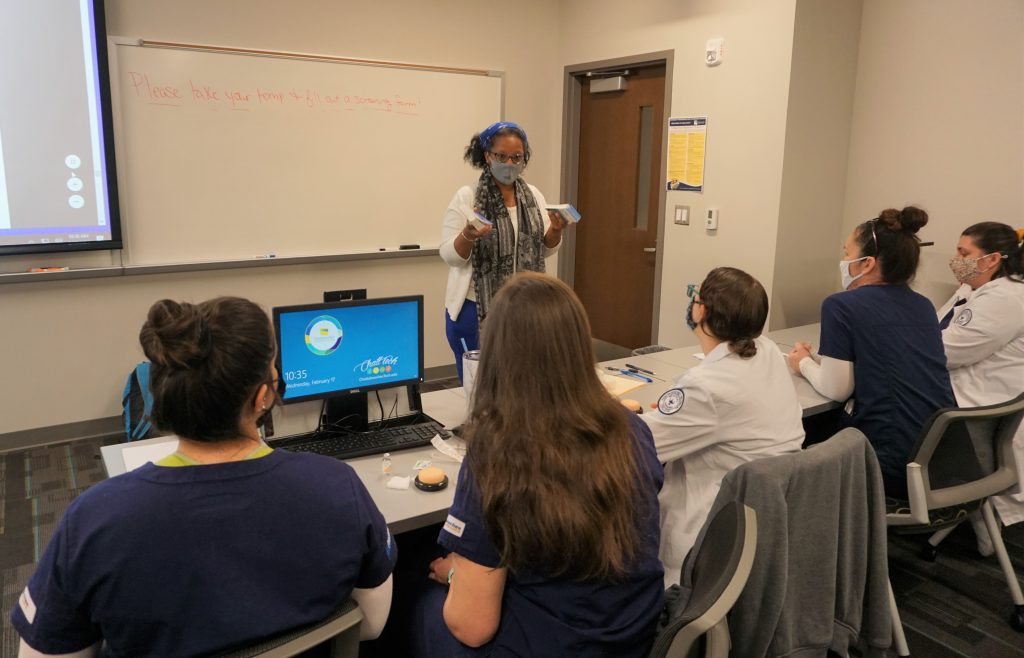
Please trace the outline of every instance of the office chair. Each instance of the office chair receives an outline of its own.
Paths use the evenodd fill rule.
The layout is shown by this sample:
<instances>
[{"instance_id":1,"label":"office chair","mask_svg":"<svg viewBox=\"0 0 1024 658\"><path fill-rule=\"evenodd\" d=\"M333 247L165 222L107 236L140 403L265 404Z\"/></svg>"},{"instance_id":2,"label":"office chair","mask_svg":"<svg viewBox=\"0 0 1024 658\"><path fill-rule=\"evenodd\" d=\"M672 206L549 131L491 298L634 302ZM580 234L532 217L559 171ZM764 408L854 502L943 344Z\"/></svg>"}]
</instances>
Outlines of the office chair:
<instances>
[{"instance_id":1,"label":"office chair","mask_svg":"<svg viewBox=\"0 0 1024 658\"><path fill-rule=\"evenodd\" d=\"M330 644L328 656L332 658L358 658L360 626L364 616L355 601L349 600L343 607L323 621L262 640L256 644L221 655L220 658L290 658L326 643Z\"/></svg>"},{"instance_id":2,"label":"office chair","mask_svg":"<svg viewBox=\"0 0 1024 658\"><path fill-rule=\"evenodd\" d=\"M758 459L735 468L724 478L711 513L731 501L741 501L757 513L757 549L748 582L728 616L733 656L755 656L824 655L829 650L844 656L860 636L866 643L870 655L878 655L893 643L893 620L888 574L884 493L879 467L873 450L861 432L849 427L825 441L795 453Z\"/></svg>"},{"instance_id":3,"label":"office chair","mask_svg":"<svg viewBox=\"0 0 1024 658\"><path fill-rule=\"evenodd\" d=\"M705 658L727 658L730 646L729 630L726 615L742 592L753 564L757 541L757 523L755 511L739 502L733 501L723 507L706 522L702 540L688 557L693 563L688 584L690 595L684 606L677 598L667 608L667 620L660 625L649 658L683 658L689 655L703 637L704 650L699 654ZM684 566L684 578L687 570Z\"/></svg>"},{"instance_id":4,"label":"office chair","mask_svg":"<svg viewBox=\"0 0 1024 658\"><path fill-rule=\"evenodd\" d=\"M1024 393L1009 402L981 407L939 410L925 424L907 467L908 501L887 499L887 521L892 531L907 533L941 531L928 542L935 545L970 513L980 508L1014 603L1009 622L1013 629L1024 632L1024 597L1008 555L988 497L1001 492L1016 483L1018 478L1012 444L1014 436L1024 416Z\"/></svg>"}]
</instances>

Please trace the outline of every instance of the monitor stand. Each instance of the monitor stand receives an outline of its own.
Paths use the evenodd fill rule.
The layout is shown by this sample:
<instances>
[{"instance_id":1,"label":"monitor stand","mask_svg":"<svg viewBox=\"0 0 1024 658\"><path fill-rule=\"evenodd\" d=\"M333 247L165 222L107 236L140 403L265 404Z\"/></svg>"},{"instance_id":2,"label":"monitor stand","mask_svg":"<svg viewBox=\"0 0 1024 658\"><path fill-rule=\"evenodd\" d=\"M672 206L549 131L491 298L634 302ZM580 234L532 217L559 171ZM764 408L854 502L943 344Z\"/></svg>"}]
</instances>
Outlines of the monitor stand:
<instances>
[{"instance_id":1,"label":"monitor stand","mask_svg":"<svg viewBox=\"0 0 1024 658\"><path fill-rule=\"evenodd\" d=\"M365 391L331 397L327 399L324 414L322 421L322 426L330 431L337 430L348 430L358 432L365 432L368 427L368 395Z\"/></svg>"},{"instance_id":2,"label":"monitor stand","mask_svg":"<svg viewBox=\"0 0 1024 658\"><path fill-rule=\"evenodd\" d=\"M364 432L368 430L368 407L368 392L359 392L336 396L327 399L322 423L322 427L332 430L347 430L357 432ZM401 425L405 423L417 422L424 417L419 384L414 383L406 385L409 410L414 412L408 416L389 420L388 425Z\"/></svg>"}]
</instances>

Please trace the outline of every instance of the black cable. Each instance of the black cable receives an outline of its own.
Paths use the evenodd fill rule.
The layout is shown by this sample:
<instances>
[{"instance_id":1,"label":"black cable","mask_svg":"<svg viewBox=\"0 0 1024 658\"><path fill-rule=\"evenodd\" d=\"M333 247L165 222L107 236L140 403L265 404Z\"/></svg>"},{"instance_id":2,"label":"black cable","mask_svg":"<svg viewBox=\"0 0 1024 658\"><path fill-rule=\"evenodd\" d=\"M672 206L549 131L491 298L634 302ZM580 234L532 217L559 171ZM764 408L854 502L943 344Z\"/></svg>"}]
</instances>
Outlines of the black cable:
<instances>
[{"instance_id":1,"label":"black cable","mask_svg":"<svg viewBox=\"0 0 1024 658\"><path fill-rule=\"evenodd\" d=\"M380 426L383 427L385 423L386 419L384 414L384 410L379 391L379 389L374 391L379 407L380 413Z\"/></svg>"}]
</instances>

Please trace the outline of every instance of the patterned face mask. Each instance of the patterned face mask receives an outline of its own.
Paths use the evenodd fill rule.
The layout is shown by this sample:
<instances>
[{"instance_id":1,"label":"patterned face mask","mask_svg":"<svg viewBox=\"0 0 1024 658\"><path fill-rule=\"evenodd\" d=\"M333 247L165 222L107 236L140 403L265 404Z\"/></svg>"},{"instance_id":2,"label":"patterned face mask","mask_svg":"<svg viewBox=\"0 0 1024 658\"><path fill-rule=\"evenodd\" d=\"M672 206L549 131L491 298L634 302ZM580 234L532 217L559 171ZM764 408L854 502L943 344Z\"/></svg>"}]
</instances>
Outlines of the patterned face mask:
<instances>
[{"instance_id":1,"label":"patterned face mask","mask_svg":"<svg viewBox=\"0 0 1024 658\"><path fill-rule=\"evenodd\" d=\"M966 283L989 270L980 270L978 266L978 260L992 254L986 254L981 256L973 258L961 257L960 256L952 258L949 263L950 268L956 279L961 283Z\"/></svg>"}]
</instances>

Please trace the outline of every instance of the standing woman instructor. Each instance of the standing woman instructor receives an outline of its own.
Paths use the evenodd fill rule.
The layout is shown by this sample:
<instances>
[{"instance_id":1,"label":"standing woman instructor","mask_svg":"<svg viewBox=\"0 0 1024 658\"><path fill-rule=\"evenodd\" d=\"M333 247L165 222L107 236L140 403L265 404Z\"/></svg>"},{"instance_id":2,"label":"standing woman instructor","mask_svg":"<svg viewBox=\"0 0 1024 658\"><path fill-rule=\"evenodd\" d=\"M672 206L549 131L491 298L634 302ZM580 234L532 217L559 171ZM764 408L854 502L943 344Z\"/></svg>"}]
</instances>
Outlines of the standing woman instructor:
<instances>
[{"instance_id":1,"label":"standing woman instructor","mask_svg":"<svg viewBox=\"0 0 1024 658\"><path fill-rule=\"evenodd\" d=\"M465 349L479 349L479 326L486 317L493 297L508 278L518 271L545 272L544 260L558 250L566 223L556 214L545 211L546 201L538 189L522 180L521 175L531 157L526 132L514 122L497 122L472 137L463 158L482 172L475 187L463 186L456 192L444 214L440 255L450 267L445 300L446 314L446 336L454 354L460 380L462 376L462 356ZM493 224L479 228L470 223L474 210Z\"/></svg>"}]
</instances>

